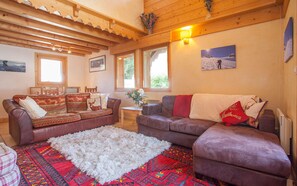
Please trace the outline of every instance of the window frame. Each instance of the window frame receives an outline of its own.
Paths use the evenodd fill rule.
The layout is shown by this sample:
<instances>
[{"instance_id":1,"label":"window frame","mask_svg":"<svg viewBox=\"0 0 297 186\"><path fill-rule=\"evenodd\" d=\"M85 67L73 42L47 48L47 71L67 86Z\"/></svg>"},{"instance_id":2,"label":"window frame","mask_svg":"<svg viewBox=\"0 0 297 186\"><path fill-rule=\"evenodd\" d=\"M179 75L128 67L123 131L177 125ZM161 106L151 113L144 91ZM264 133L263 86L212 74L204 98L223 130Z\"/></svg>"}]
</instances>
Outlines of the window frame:
<instances>
[{"instance_id":1,"label":"window frame","mask_svg":"<svg viewBox=\"0 0 297 186\"><path fill-rule=\"evenodd\" d=\"M63 87L67 87L68 85L68 73L67 56L62 56L50 54L39 53L35 53L35 86L37 87L50 86ZM42 82L41 79L41 59L43 59L58 60L62 62L62 82Z\"/></svg>"},{"instance_id":2,"label":"window frame","mask_svg":"<svg viewBox=\"0 0 297 186\"><path fill-rule=\"evenodd\" d=\"M140 76L139 76L141 84L140 87L146 92L170 92L171 90L172 81L171 80L171 70L170 47L170 43L165 43L167 44L163 44L151 46L144 48L141 49L141 53L140 60L141 60L140 65L141 63L140 72ZM168 88L145 88L144 85L144 61L143 56L144 58L144 53L145 51L159 48L163 48L161 47L167 47L167 52L168 74Z\"/></svg>"},{"instance_id":3,"label":"window frame","mask_svg":"<svg viewBox=\"0 0 297 186\"><path fill-rule=\"evenodd\" d=\"M115 75L115 91L119 92L123 92L133 89L137 88L137 81L138 77L137 75L136 56L136 52L137 51L133 50L131 51L130 51L122 53L116 54L114 59ZM134 58L134 87L136 88L131 88L117 87L118 70L118 66L117 59L119 56L129 55L127 54L133 54ZM124 78L123 76L122 78Z\"/></svg>"}]
</instances>

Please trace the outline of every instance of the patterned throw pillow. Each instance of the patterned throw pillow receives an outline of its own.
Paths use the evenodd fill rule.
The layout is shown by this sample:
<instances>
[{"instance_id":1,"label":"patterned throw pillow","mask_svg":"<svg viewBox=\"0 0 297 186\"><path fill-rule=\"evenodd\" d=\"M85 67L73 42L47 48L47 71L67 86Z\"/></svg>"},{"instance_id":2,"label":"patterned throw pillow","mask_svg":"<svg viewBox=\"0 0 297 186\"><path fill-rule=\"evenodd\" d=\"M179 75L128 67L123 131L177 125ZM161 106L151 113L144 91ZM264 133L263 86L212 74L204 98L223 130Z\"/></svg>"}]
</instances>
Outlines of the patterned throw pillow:
<instances>
[{"instance_id":1,"label":"patterned throw pillow","mask_svg":"<svg viewBox=\"0 0 297 186\"><path fill-rule=\"evenodd\" d=\"M101 104L102 106L101 101L101 97L97 98L91 98L87 99L88 110L91 111L89 110L96 111L102 109Z\"/></svg>"},{"instance_id":2,"label":"patterned throw pillow","mask_svg":"<svg viewBox=\"0 0 297 186\"><path fill-rule=\"evenodd\" d=\"M91 98L90 97L90 93L79 93L75 94L67 94L66 97L67 109L68 113L71 112L83 111L87 110L88 106L87 105L87 99Z\"/></svg>"},{"instance_id":3,"label":"patterned throw pillow","mask_svg":"<svg viewBox=\"0 0 297 186\"><path fill-rule=\"evenodd\" d=\"M245 113L248 117L249 115L249 121L248 119L247 124L255 128L258 128L258 121L257 121L260 114L265 105L266 105L267 101L262 101L264 102L256 103L255 103L245 110Z\"/></svg>"},{"instance_id":4,"label":"patterned throw pillow","mask_svg":"<svg viewBox=\"0 0 297 186\"><path fill-rule=\"evenodd\" d=\"M45 116L47 112L38 105L33 99L28 96L27 96L25 100L21 99L19 100L19 104L23 107L24 107L28 114L32 119L37 119Z\"/></svg>"},{"instance_id":5,"label":"patterned throw pillow","mask_svg":"<svg viewBox=\"0 0 297 186\"><path fill-rule=\"evenodd\" d=\"M240 124L241 123L247 121L249 118L245 113L241 105L240 101L239 101L235 103L222 112L220 114L221 117L223 122L226 123L227 126Z\"/></svg>"},{"instance_id":6,"label":"patterned throw pillow","mask_svg":"<svg viewBox=\"0 0 297 186\"><path fill-rule=\"evenodd\" d=\"M97 97L97 99L100 98L101 100L101 104L100 104L102 109L107 109L107 105L108 99L109 94L99 93L91 93L90 98L96 99Z\"/></svg>"}]
</instances>

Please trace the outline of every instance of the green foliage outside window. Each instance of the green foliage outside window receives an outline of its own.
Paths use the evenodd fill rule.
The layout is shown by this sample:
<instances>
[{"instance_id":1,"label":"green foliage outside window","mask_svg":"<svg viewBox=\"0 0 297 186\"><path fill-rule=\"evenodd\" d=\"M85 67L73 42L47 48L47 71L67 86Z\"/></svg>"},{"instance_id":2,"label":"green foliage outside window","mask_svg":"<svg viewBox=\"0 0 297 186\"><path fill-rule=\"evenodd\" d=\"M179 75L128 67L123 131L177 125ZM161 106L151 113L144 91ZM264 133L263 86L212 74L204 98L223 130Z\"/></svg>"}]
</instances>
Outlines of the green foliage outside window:
<instances>
[{"instance_id":1,"label":"green foliage outside window","mask_svg":"<svg viewBox=\"0 0 297 186\"><path fill-rule=\"evenodd\" d=\"M126 58L124 58L124 79L132 79L132 78L134 75L134 58L130 57Z\"/></svg>"},{"instance_id":2,"label":"green foliage outside window","mask_svg":"<svg viewBox=\"0 0 297 186\"><path fill-rule=\"evenodd\" d=\"M155 76L151 78L151 88L167 88L169 87L168 82L168 76L164 75L158 75L160 76Z\"/></svg>"}]
</instances>

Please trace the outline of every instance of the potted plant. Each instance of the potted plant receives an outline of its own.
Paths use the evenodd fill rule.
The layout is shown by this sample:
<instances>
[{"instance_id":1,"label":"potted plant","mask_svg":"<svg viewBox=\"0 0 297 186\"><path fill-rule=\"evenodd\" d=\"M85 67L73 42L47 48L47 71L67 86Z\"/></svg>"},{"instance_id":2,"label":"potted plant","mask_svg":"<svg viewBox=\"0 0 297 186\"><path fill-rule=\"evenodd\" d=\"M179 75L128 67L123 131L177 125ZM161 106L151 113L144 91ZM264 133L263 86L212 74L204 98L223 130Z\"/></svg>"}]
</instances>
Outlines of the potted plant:
<instances>
[{"instance_id":1,"label":"potted plant","mask_svg":"<svg viewBox=\"0 0 297 186\"><path fill-rule=\"evenodd\" d=\"M127 94L128 98L131 98L135 104L139 107L140 107L147 102L146 101L145 99L146 97L144 94L144 90L142 89L133 89L135 90L131 90L126 93L126 96Z\"/></svg>"},{"instance_id":2,"label":"potted plant","mask_svg":"<svg viewBox=\"0 0 297 186\"><path fill-rule=\"evenodd\" d=\"M142 13L140 16L142 22L144 26L148 31L148 34L152 34L153 32L153 28L156 22L156 20L159 18L153 13L147 13L149 14Z\"/></svg>"}]
</instances>

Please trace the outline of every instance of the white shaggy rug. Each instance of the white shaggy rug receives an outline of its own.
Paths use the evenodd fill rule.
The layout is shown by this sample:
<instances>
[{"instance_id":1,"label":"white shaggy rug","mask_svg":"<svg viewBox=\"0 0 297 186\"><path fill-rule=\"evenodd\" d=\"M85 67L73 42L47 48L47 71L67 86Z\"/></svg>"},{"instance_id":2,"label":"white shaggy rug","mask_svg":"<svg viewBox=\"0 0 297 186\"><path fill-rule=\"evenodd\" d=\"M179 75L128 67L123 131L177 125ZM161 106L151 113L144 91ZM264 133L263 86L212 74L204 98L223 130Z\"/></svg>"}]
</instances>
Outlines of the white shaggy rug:
<instances>
[{"instance_id":1,"label":"white shaggy rug","mask_svg":"<svg viewBox=\"0 0 297 186\"><path fill-rule=\"evenodd\" d=\"M132 170L137 168L158 155L165 150L169 148L171 144L165 141L161 141L155 138L144 136L144 135L109 126L102 127L54 138L50 138L48 141L52 147L56 149L60 152L77 167L90 176L96 179L101 184L112 181L119 178L124 174Z\"/></svg>"}]
</instances>

